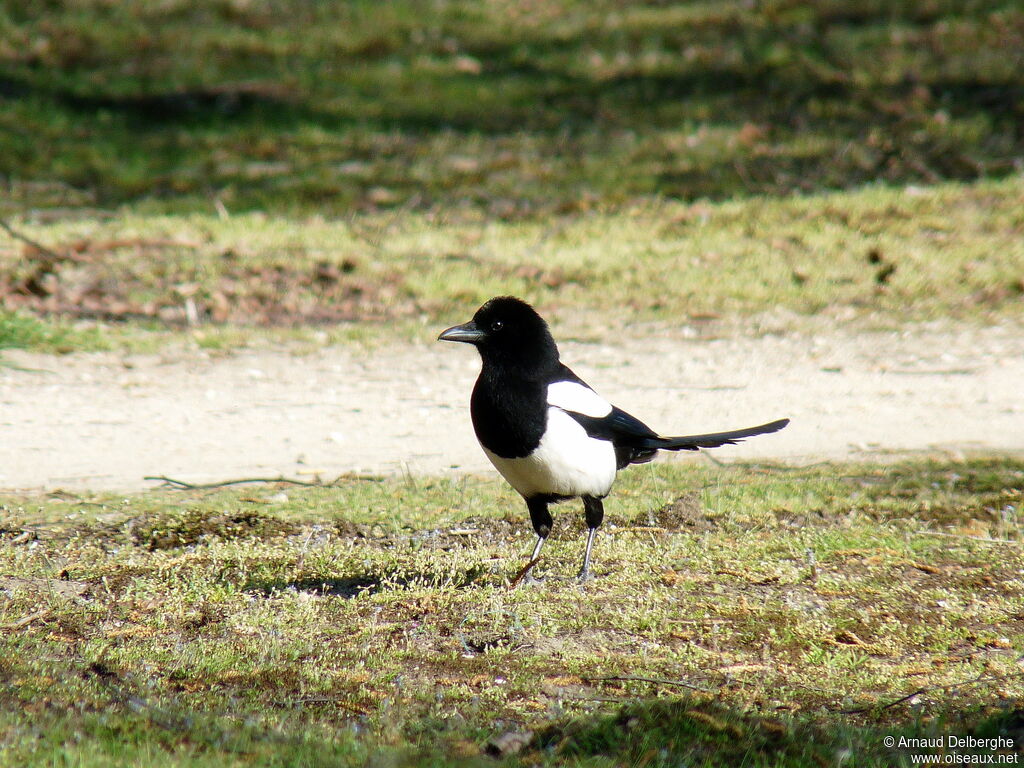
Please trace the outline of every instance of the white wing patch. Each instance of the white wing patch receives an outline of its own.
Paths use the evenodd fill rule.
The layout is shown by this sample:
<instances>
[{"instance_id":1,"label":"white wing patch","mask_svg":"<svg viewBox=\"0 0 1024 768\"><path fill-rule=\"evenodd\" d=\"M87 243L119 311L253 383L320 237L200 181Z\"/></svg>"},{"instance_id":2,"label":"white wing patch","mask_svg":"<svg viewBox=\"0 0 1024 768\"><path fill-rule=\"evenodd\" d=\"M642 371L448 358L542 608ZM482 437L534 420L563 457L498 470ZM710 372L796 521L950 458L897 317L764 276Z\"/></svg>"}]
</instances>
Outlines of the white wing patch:
<instances>
[{"instance_id":1,"label":"white wing patch","mask_svg":"<svg viewBox=\"0 0 1024 768\"><path fill-rule=\"evenodd\" d=\"M549 405L570 411L597 418L607 416L612 410L611 404L587 386L573 381L559 381L548 385L547 392L547 401Z\"/></svg>"}]
</instances>

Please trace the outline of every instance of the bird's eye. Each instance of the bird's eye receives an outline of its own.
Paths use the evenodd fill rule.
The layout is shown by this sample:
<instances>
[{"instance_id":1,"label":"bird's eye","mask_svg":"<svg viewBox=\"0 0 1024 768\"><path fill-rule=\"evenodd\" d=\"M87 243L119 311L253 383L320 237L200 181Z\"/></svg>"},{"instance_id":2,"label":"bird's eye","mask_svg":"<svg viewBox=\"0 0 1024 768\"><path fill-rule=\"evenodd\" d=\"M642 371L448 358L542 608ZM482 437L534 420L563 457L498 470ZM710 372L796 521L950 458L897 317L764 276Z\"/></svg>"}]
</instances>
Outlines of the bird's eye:
<instances>
[{"instance_id":1,"label":"bird's eye","mask_svg":"<svg viewBox=\"0 0 1024 768\"><path fill-rule=\"evenodd\" d=\"M491 324L491 330L496 332L501 330L503 327L503 321L499 320L494 320Z\"/></svg>"}]
</instances>

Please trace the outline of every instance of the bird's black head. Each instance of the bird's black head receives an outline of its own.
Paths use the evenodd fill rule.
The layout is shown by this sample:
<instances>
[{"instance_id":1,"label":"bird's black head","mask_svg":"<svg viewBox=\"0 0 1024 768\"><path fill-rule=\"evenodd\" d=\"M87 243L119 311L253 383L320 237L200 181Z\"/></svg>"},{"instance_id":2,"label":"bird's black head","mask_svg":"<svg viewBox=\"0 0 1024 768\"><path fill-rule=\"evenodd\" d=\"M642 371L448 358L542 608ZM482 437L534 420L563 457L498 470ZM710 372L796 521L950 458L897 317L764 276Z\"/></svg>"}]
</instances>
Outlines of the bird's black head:
<instances>
[{"instance_id":1,"label":"bird's black head","mask_svg":"<svg viewBox=\"0 0 1024 768\"><path fill-rule=\"evenodd\" d=\"M439 340L456 341L475 344L485 362L528 377L546 372L559 362L558 350L546 323L530 305L514 296L494 297L479 308L470 322L447 329L440 334Z\"/></svg>"}]
</instances>

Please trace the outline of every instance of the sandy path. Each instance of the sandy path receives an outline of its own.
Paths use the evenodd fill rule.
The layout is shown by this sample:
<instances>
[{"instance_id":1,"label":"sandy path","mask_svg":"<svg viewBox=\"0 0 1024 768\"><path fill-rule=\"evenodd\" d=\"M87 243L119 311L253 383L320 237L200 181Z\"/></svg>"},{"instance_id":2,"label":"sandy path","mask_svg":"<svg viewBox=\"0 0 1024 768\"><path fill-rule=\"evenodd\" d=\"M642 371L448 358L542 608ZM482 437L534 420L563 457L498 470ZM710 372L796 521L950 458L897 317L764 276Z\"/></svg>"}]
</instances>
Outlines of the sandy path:
<instances>
[{"instance_id":1,"label":"sandy path","mask_svg":"<svg viewBox=\"0 0 1024 768\"><path fill-rule=\"evenodd\" d=\"M5 360L40 372L0 368L0 489L135 489L154 486L143 477L159 473L191 481L319 472L326 478L346 471L380 473L446 473L490 470L471 433L467 399L478 368L476 353L466 346L424 343L364 352L335 347L302 356L283 351L243 351L221 359L181 353L168 359L155 356L78 355L59 357L7 352ZM959 451L1024 451L1024 332L1013 326L964 330L919 329L888 333L789 335L698 341L668 331L617 340L615 345L563 343L563 359L609 399L664 432L698 432L745 426L787 415L794 421L786 431L714 452L722 460L769 458L798 462L870 456L878 452Z\"/></svg>"}]
</instances>

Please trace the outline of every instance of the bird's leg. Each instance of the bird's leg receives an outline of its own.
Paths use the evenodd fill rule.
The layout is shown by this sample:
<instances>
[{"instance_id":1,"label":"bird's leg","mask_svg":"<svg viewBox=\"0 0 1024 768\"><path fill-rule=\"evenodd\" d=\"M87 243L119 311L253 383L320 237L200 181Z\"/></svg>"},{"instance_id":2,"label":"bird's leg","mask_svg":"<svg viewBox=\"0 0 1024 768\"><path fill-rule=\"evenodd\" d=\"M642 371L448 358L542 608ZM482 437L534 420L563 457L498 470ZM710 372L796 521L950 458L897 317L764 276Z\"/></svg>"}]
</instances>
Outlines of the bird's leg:
<instances>
[{"instance_id":1,"label":"bird's leg","mask_svg":"<svg viewBox=\"0 0 1024 768\"><path fill-rule=\"evenodd\" d=\"M528 581L534 581L531 572L538 560L543 545L552 528L553 519L548 509L549 500L543 497L537 496L526 500L532 523L538 538L532 554L527 564L514 581L515 584L524 579Z\"/></svg>"},{"instance_id":2,"label":"bird's leg","mask_svg":"<svg viewBox=\"0 0 1024 768\"><path fill-rule=\"evenodd\" d=\"M545 537L538 535L537 541L534 549L530 559L531 562L538 560L539 556L542 546L546 540Z\"/></svg>"},{"instance_id":3,"label":"bird's leg","mask_svg":"<svg viewBox=\"0 0 1024 768\"><path fill-rule=\"evenodd\" d=\"M590 571L590 565L591 553L596 533L603 520L604 512L602 499L591 496L583 496L582 499L584 504L585 518L588 529L588 534L582 567L578 575L579 581L583 582L590 581L593 577Z\"/></svg>"},{"instance_id":4,"label":"bird's leg","mask_svg":"<svg viewBox=\"0 0 1024 768\"><path fill-rule=\"evenodd\" d=\"M585 582L592 580L593 576L589 568L592 547L597 530L597 528L589 528L584 555L583 564L578 574L578 581Z\"/></svg>"}]
</instances>

